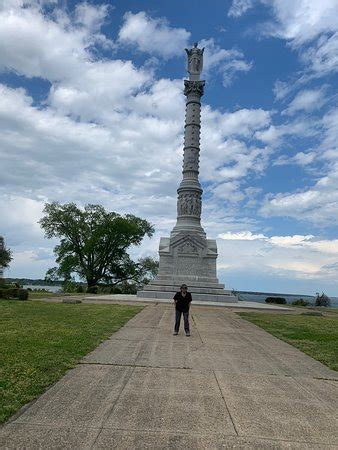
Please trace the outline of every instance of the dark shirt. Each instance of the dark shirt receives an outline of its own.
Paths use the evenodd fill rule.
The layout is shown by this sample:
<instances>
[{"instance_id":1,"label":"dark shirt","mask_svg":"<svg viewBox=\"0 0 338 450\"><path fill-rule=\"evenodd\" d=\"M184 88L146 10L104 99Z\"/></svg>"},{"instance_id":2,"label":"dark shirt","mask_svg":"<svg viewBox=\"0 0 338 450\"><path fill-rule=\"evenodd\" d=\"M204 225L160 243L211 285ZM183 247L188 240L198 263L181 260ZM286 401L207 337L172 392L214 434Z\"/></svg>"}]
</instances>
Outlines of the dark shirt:
<instances>
[{"instance_id":1,"label":"dark shirt","mask_svg":"<svg viewBox=\"0 0 338 450\"><path fill-rule=\"evenodd\" d=\"M189 311L190 303L192 300L191 293L189 292L186 293L185 297L183 297L181 292L177 292L174 297L174 300L176 300L176 310L183 312L187 312Z\"/></svg>"}]
</instances>

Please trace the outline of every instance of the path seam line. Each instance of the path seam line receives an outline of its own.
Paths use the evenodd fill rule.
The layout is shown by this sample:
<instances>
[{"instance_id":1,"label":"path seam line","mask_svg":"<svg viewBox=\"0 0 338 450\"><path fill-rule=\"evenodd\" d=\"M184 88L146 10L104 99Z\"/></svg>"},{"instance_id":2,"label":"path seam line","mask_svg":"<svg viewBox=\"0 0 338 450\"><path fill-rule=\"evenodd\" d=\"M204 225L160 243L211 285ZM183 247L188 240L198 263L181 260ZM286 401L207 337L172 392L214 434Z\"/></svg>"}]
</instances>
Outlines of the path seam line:
<instances>
[{"instance_id":1,"label":"path seam line","mask_svg":"<svg viewBox=\"0 0 338 450\"><path fill-rule=\"evenodd\" d=\"M213 370L212 372L214 376L218 387L222 398L229 416L234 428L236 435L239 436L239 433L236 427L232 416L230 412L230 410L227 404L221 388L217 377L215 371Z\"/></svg>"}]
</instances>

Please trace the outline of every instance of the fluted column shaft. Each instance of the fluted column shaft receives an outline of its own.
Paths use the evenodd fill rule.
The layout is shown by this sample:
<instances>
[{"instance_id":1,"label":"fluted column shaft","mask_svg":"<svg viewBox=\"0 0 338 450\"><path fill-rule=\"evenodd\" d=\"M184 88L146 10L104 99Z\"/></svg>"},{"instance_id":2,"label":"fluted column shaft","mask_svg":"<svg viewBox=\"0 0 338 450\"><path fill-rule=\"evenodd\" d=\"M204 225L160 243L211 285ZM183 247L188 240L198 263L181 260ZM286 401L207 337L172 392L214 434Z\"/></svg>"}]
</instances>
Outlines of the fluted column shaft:
<instances>
[{"instance_id":1,"label":"fluted column shaft","mask_svg":"<svg viewBox=\"0 0 338 450\"><path fill-rule=\"evenodd\" d=\"M171 234L174 235L181 231L194 231L201 235L205 236L205 232L201 226L201 216L202 202L201 197L203 192L198 178L199 172L200 132L200 120L201 104L200 99L204 92L204 86L205 82L197 80L196 81L186 80L184 82L185 88L184 93L186 96L186 112L185 121L183 167L183 178L178 189L177 212L177 222Z\"/></svg>"}]
</instances>

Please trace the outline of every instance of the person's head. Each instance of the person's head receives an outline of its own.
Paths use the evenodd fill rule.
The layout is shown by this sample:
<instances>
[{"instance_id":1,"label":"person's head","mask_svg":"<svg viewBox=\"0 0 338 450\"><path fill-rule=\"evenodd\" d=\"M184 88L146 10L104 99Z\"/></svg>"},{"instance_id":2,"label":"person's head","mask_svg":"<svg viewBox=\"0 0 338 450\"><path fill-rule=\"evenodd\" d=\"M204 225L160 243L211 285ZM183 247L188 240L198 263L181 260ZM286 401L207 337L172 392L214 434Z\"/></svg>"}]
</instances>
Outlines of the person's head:
<instances>
[{"instance_id":1,"label":"person's head","mask_svg":"<svg viewBox=\"0 0 338 450\"><path fill-rule=\"evenodd\" d=\"M186 284L182 284L180 288L180 291L184 293L186 293L188 288Z\"/></svg>"}]
</instances>

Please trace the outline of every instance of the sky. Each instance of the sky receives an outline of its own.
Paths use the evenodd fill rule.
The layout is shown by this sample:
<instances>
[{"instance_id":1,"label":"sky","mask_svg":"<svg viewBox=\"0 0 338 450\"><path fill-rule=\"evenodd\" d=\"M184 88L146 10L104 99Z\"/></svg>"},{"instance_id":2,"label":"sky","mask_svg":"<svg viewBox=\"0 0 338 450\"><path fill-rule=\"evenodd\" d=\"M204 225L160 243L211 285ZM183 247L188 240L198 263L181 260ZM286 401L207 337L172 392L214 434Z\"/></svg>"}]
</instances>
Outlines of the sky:
<instances>
[{"instance_id":1,"label":"sky","mask_svg":"<svg viewBox=\"0 0 338 450\"><path fill-rule=\"evenodd\" d=\"M156 233L131 251L132 257L157 256L159 237L168 236L176 221L176 190L181 179L185 100L182 81L187 77L185 48L197 41L205 48L203 77L206 81L202 107L200 178L203 189L202 224L209 238L218 239L218 277L229 289L311 294L324 291L328 296L338 294L338 0L212 0L208 2L195 0L82 2L47 0L0 0L0 233L15 256L6 277L44 278L47 269L55 265L53 249L57 242L45 239L38 223L46 202L98 203L121 214L132 213L148 220L155 225Z\"/></svg>"}]
</instances>

